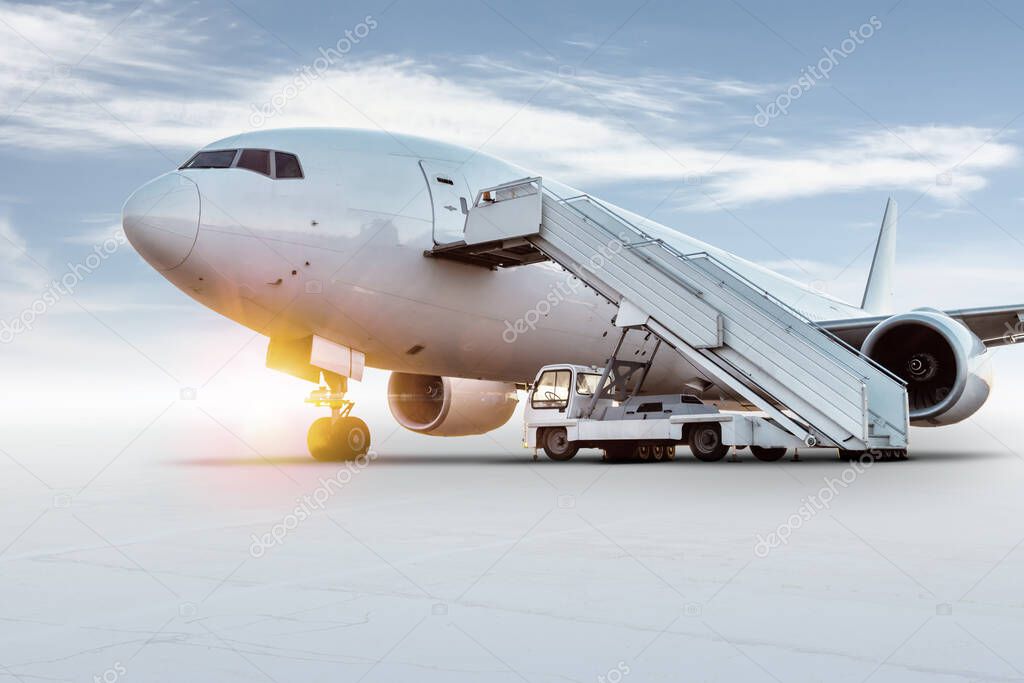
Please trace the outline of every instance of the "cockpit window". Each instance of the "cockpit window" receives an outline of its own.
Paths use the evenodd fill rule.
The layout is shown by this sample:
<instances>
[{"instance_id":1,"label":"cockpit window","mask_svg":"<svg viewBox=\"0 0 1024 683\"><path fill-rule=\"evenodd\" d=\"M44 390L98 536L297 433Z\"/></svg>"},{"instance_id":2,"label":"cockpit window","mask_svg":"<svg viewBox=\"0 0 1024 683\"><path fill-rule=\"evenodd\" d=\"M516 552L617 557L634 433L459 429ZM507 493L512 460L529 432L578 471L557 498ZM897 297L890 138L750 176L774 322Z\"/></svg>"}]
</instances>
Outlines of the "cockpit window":
<instances>
[{"instance_id":1,"label":"cockpit window","mask_svg":"<svg viewBox=\"0 0 1024 683\"><path fill-rule=\"evenodd\" d=\"M275 152L275 178L303 178L303 174L297 157L293 154L281 152Z\"/></svg>"},{"instance_id":2,"label":"cockpit window","mask_svg":"<svg viewBox=\"0 0 1024 683\"><path fill-rule=\"evenodd\" d=\"M267 150L251 149L244 149L242 152L236 165L237 167L253 171L267 176L271 176L270 167L270 152Z\"/></svg>"},{"instance_id":3,"label":"cockpit window","mask_svg":"<svg viewBox=\"0 0 1024 683\"><path fill-rule=\"evenodd\" d=\"M207 169L240 168L278 179L305 178L298 157L294 154L263 149L217 150L199 152L178 169ZM274 161L272 174L271 153Z\"/></svg>"},{"instance_id":4,"label":"cockpit window","mask_svg":"<svg viewBox=\"0 0 1024 683\"><path fill-rule=\"evenodd\" d=\"M206 151L200 152L195 155L181 167L182 169L189 168L227 168L231 167L236 155L237 150L218 150L216 151Z\"/></svg>"}]
</instances>

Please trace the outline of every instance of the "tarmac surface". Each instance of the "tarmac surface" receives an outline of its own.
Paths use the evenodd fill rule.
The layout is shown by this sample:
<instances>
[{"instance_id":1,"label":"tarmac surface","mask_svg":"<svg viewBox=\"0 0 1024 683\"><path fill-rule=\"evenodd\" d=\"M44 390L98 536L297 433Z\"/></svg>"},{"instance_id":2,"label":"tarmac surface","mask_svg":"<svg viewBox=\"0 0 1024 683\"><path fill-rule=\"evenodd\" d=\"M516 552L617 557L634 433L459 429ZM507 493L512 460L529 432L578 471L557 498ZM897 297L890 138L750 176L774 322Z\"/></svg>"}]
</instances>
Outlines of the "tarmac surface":
<instances>
[{"instance_id":1,"label":"tarmac surface","mask_svg":"<svg viewBox=\"0 0 1024 683\"><path fill-rule=\"evenodd\" d=\"M759 463L743 452L740 462L699 463L682 448L675 462L608 465L590 450L568 463L533 462L525 451L443 455L383 451L366 463L317 463L304 454L222 456L211 451L146 457L145 448L111 463L109 452L80 452L61 474L90 482L69 489L50 485L59 456L26 469L7 463L0 531L0 680L275 681L663 681L696 680L964 681L1021 679L1024 541L1024 462L1008 447L967 454L947 448L929 431L930 449L918 448L909 461L850 466L821 451L800 462Z\"/></svg>"}]
</instances>

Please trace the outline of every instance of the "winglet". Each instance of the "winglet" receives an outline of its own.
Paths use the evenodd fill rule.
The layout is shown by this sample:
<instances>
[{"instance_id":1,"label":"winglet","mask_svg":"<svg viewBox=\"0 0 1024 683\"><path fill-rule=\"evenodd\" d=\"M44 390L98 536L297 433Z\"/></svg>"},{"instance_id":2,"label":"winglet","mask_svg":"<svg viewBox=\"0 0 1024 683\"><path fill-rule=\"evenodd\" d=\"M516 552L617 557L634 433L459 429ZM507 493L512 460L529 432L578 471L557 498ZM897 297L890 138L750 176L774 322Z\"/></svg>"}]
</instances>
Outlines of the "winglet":
<instances>
[{"instance_id":1,"label":"winglet","mask_svg":"<svg viewBox=\"0 0 1024 683\"><path fill-rule=\"evenodd\" d=\"M861 308L868 313L882 314L892 312L893 300L896 237L898 220L898 208L895 199L890 197L887 203L864 293Z\"/></svg>"}]
</instances>

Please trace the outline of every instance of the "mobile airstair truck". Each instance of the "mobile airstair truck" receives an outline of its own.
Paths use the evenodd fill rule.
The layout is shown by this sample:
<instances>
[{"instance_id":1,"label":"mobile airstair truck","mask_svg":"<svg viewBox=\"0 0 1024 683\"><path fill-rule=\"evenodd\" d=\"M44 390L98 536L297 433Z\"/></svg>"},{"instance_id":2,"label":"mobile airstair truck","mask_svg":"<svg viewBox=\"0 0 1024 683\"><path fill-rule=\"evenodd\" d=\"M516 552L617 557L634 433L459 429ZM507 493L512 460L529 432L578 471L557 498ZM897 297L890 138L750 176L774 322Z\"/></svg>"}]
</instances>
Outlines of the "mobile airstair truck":
<instances>
[{"instance_id":1,"label":"mobile airstair truck","mask_svg":"<svg viewBox=\"0 0 1024 683\"><path fill-rule=\"evenodd\" d=\"M541 369L534 383L525 409L524 426L524 446L535 449L542 448L551 460L564 461L573 458L581 447L604 449L607 460L633 459L657 461L674 459L677 445L688 445L697 459L707 462L723 459L731 447L749 447L756 459L775 462L784 456L788 448L806 446L800 440L773 423L771 419L754 413L724 412L691 394L636 395L650 364L635 363L635 389L629 390L630 368L619 368L627 372L610 378L599 368L565 364L548 365Z\"/></svg>"}]
</instances>

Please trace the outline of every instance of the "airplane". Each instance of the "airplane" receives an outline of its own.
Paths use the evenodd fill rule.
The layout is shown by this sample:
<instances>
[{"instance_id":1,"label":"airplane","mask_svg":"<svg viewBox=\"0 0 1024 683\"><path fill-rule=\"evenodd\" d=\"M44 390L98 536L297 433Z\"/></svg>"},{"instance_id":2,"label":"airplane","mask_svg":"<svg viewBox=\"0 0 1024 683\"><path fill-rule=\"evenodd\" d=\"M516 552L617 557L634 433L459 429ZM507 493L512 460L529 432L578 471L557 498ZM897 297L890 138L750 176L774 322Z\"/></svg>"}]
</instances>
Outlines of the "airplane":
<instances>
[{"instance_id":1,"label":"airplane","mask_svg":"<svg viewBox=\"0 0 1024 683\"><path fill-rule=\"evenodd\" d=\"M435 436L480 435L506 424L517 405L517 390L529 386L540 367L553 361L592 366L604 365L616 333L616 305L548 261L504 268L427 256L462 239L468 210L483 189L535 174L482 152L426 138L360 129L302 128L250 131L213 142L131 194L122 210L123 231L137 252L166 279L201 304L269 338L266 366L321 385L307 401L331 408L331 417L316 419L307 436L312 456L323 460L351 459L367 452L372 436L345 396L348 379L360 381L365 367L389 370L388 403L393 417L407 430ZM944 311L935 308L893 311L896 223L896 204L887 205L862 301L853 305L617 206L593 199L683 253L706 252L758 287L907 382L910 425L930 427L952 424L972 416L987 400L992 381L989 349L1024 339L1024 304ZM721 405L749 406L741 396L715 383L681 355L663 354L649 369L645 391L691 393ZM622 353L646 358L654 342L648 337L625 342ZM580 191L546 177L543 186L564 197L580 195Z\"/></svg>"}]
</instances>

